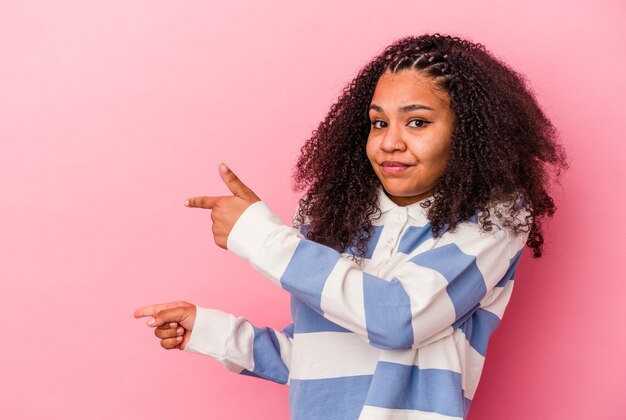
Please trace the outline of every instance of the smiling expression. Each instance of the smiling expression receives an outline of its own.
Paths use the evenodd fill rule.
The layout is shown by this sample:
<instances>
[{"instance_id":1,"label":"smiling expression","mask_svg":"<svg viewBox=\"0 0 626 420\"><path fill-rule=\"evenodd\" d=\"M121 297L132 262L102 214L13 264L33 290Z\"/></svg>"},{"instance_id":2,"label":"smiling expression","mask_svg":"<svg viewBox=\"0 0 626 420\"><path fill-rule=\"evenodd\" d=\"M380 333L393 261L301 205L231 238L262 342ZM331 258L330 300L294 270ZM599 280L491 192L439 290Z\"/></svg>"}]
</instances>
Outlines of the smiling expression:
<instances>
[{"instance_id":1,"label":"smiling expression","mask_svg":"<svg viewBox=\"0 0 626 420\"><path fill-rule=\"evenodd\" d=\"M377 176L390 199L397 204L402 206L414 203L432 195L437 182L446 170L454 125L454 113L450 105L450 99L447 93L435 89L433 81L414 70L402 70L397 73L386 72L379 78L370 104L369 113L371 124L366 149L367 156Z\"/></svg>"}]
</instances>

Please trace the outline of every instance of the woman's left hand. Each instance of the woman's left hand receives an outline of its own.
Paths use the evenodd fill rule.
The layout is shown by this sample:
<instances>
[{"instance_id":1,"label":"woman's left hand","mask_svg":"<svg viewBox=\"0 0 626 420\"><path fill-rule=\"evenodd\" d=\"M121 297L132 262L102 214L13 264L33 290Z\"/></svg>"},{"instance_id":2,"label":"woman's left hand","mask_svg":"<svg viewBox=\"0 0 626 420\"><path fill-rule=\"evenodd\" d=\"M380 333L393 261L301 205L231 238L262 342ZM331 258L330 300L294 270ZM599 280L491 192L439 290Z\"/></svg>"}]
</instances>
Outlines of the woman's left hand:
<instances>
[{"instance_id":1,"label":"woman's left hand","mask_svg":"<svg viewBox=\"0 0 626 420\"><path fill-rule=\"evenodd\" d=\"M261 199L239 179L223 162L219 167L219 171L222 178L229 189L233 194L233 196L220 196L216 197L208 196L191 198L185 201L186 207L191 207L207 209L212 209L211 218L213 222L212 230L216 244L223 249L227 249L227 239L234 225L244 211L251 205Z\"/></svg>"}]
</instances>

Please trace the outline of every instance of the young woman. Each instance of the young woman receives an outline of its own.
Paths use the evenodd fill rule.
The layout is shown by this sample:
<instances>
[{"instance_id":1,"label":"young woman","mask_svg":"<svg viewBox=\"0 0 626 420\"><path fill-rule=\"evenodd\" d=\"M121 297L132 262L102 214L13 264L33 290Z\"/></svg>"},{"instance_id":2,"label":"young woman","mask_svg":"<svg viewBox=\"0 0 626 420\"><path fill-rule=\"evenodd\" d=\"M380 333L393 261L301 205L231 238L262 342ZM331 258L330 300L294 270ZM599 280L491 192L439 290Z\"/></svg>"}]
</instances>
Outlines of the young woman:
<instances>
[{"instance_id":1,"label":"young woman","mask_svg":"<svg viewBox=\"0 0 626 420\"><path fill-rule=\"evenodd\" d=\"M547 185L567 165L554 128L519 75L480 45L446 35L435 34L404 38L393 43L363 69L345 89L324 120L303 147L294 174L296 188L304 192L292 227L284 224L229 168L220 164L220 174L234 195L230 197L199 197L186 200L186 206L211 209L215 243L235 253L291 295L292 324L281 330L254 326L244 318L183 302L150 305L137 310L135 317L152 316L149 322L165 349L177 348L210 356L232 371L290 385L290 410L293 419L465 419L480 378L489 338L500 322L511 294L514 274L525 244L536 258L542 254L542 220L556 210Z\"/></svg>"}]
</instances>

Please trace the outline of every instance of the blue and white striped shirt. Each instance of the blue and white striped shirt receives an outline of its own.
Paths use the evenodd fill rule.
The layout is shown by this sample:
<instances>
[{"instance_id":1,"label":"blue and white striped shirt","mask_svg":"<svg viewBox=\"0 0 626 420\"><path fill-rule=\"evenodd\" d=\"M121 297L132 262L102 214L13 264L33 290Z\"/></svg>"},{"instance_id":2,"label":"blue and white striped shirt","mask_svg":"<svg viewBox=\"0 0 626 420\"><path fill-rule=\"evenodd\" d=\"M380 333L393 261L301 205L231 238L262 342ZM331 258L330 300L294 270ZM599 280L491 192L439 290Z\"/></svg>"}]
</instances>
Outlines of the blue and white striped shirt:
<instances>
[{"instance_id":1,"label":"blue and white striped shirt","mask_svg":"<svg viewBox=\"0 0 626 420\"><path fill-rule=\"evenodd\" d=\"M496 224L490 232L482 231L475 217L460 224L455 231L433 239L425 210L417 203L399 207L380 189L379 196L380 218L373 221L374 229L365 258L360 265L332 249L304 238L305 224L300 230L284 224L262 200L253 204L242 214L228 237L227 248L247 261L258 271L291 294L292 323L281 330L254 326L244 318L213 309L198 307L195 325L185 351L209 355L223 364L228 370L287 384L290 388L290 410L292 419L448 419L464 419L474 396L484 363L489 338L500 322L513 288L513 277L527 238L526 233L516 236Z\"/></svg>"}]
</instances>

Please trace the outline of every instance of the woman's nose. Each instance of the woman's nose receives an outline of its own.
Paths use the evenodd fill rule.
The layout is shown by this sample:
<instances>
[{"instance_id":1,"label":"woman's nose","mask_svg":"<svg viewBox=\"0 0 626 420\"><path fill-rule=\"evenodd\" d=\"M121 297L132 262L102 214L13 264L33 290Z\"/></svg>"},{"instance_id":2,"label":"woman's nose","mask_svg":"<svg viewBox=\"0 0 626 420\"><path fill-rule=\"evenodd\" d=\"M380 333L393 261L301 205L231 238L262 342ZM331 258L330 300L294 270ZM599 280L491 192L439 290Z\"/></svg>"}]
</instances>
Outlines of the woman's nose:
<instances>
[{"instance_id":1,"label":"woman's nose","mask_svg":"<svg viewBox=\"0 0 626 420\"><path fill-rule=\"evenodd\" d=\"M402 151L407 147L403 139L403 134L401 128L394 124L390 124L387 129L380 145L381 150L388 152L392 152L398 150Z\"/></svg>"}]
</instances>

